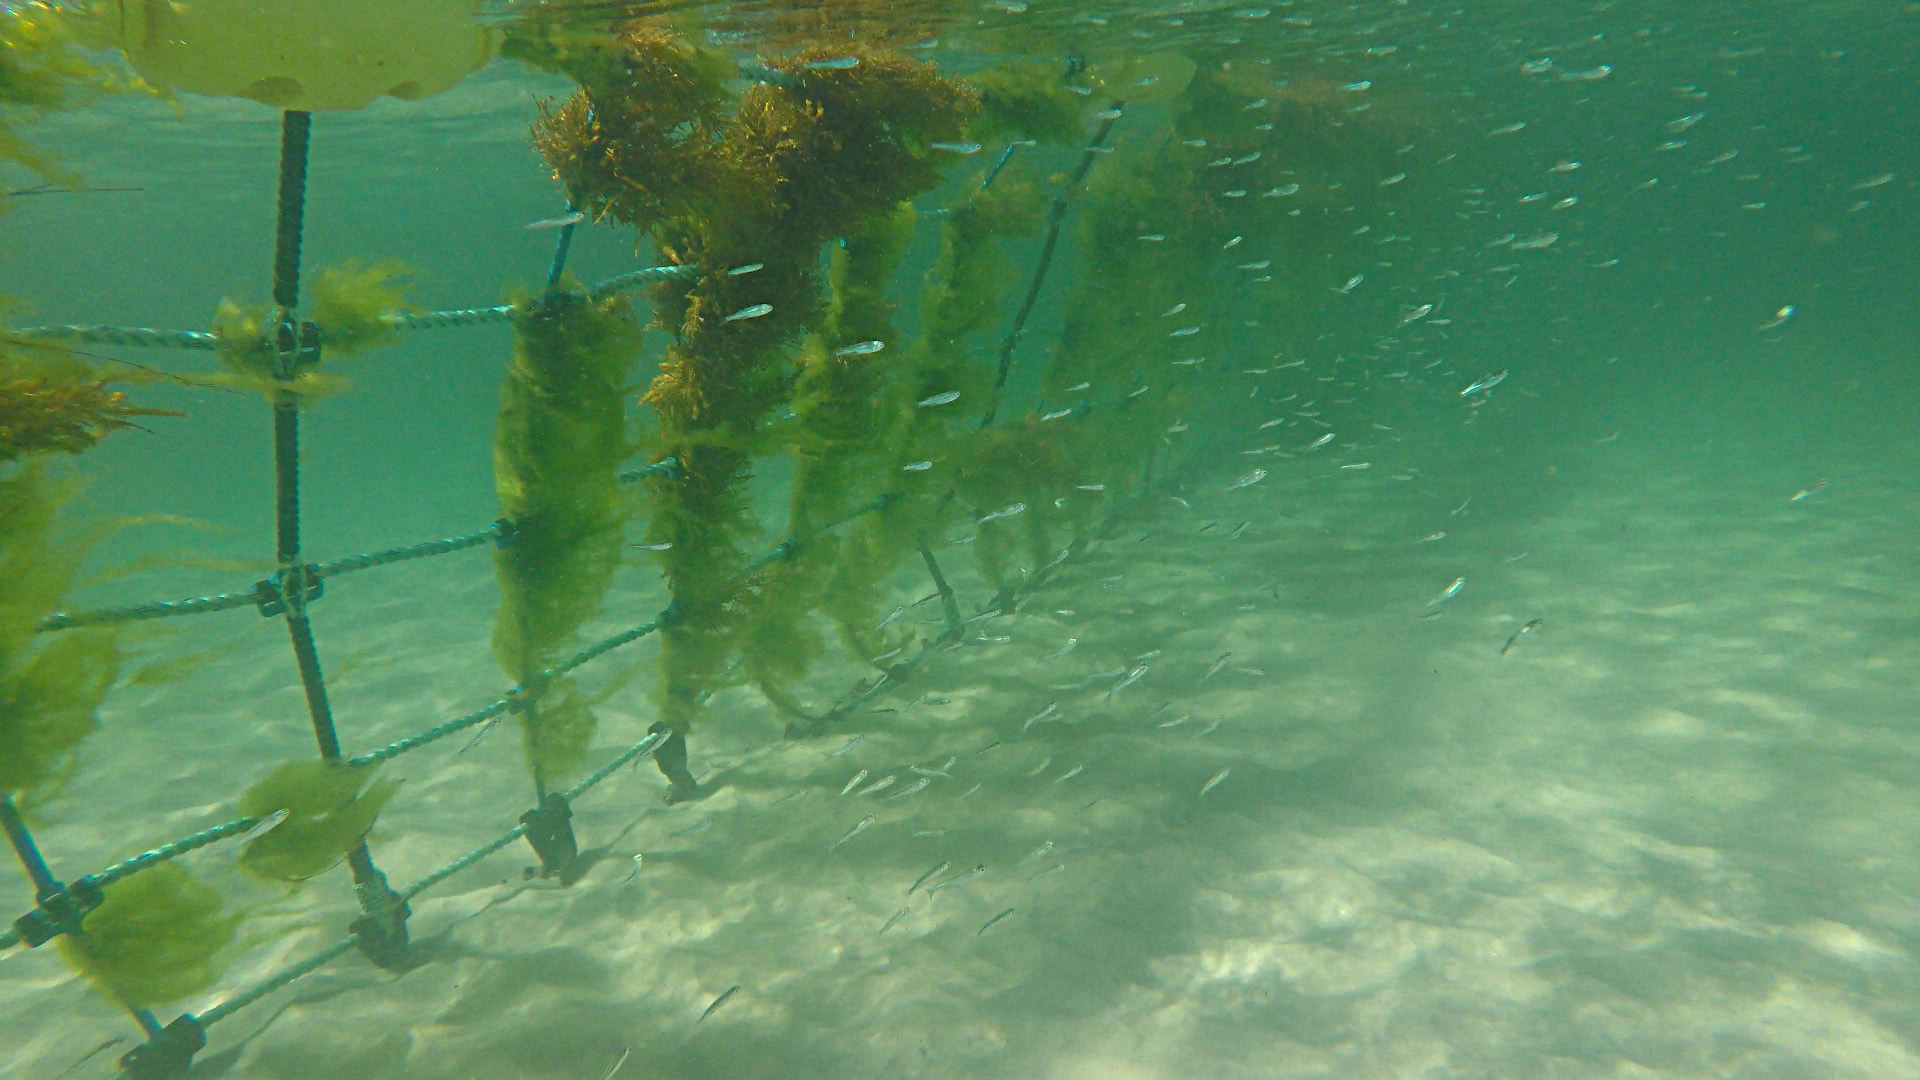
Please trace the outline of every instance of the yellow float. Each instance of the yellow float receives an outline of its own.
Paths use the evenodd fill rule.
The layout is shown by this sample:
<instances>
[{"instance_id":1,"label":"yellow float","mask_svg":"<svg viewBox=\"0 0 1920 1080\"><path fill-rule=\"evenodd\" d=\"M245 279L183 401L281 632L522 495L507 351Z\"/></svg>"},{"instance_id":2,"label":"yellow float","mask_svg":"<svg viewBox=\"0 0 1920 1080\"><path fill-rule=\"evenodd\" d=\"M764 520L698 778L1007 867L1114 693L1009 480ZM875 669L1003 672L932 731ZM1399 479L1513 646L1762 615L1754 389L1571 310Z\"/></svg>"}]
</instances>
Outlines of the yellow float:
<instances>
[{"instance_id":1,"label":"yellow float","mask_svg":"<svg viewBox=\"0 0 1920 1080\"><path fill-rule=\"evenodd\" d=\"M356 110L385 95L411 101L445 91L494 58L500 34L477 21L474 0L192 0L101 0L78 15L74 31L91 47L120 49L142 76L157 87L206 95L247 98L279 109L311 111Z\"/></svg>"}]
</instances>

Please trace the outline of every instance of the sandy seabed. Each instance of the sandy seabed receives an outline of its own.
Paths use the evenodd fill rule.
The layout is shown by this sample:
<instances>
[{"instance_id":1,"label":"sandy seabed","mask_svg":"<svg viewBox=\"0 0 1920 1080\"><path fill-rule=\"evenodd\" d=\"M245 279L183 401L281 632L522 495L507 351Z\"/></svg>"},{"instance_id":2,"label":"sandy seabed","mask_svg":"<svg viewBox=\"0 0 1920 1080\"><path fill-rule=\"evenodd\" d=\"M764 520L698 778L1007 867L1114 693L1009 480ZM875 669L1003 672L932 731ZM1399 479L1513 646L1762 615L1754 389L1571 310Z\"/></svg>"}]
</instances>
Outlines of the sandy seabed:
<instances>
[{"instance_id":1,"label":"sandy seabed","mask_svg":"<svg viewBox=\"0 0 1920 1080\"><path fill-rule=\"evenodd\" d=\"M1560 471L1523 510L1458 478L1303 461L1246 490L1157 501L1008 617L986 621L826 737L788 742L772 709L748 689L717 696L691 750L710 797L668 808L652 766L620 773L576 804L574 824L592 867L570 888L525 876L534 859L518 844L420 897L410 925L422 964L396 976L350 954L212 1028L205 1076L599 1080L622 1056L621 1077L1336 1078L1920 1077L1920 730L1914 722L1915 564L1882 542L1917 505L1909 477L1864 477L1793 504L1778 480L1715 484L1675 475L1615 442ZM117 691L66 795L43 809L40 842L66 877L233 815L231 796L275 761L312 754L302 699L277 625L239 612L196 621L228 648L182 684ZM485 650L494 592L481 554L341 579L314 613L344 741L356 752L483 704L506 684ZM387 765L405 784L372 837L375 860L401 886L510 827L531 796L514 737L503 730L464 754L461 734ZM45 949L0 957L0 1071L10 1077L104 1077L131 1042L130 1024ZM218 989L160 1014L201 1010L338 938L354 911L344 869L286 895L247 881L219 847L188 860L254 914ZM604 660L590 684L633 676L601 706L600 761L644 734L655 647L643 641ZM661 602L647 570L625 576L597 631L644 620ZM965 547L941 549L964 600L986 597ZM822 673L808 699L824 705L861 675L850 665ZM899 780L873 795L839 793L858 771ZM1 876L6 911L31 903L19 876ZM903 616L931 638L941 617L930 603ZM915 766L945 774L900 799ZM900 602L927 590L902 576Z\"/></svg>"}]
</instances>

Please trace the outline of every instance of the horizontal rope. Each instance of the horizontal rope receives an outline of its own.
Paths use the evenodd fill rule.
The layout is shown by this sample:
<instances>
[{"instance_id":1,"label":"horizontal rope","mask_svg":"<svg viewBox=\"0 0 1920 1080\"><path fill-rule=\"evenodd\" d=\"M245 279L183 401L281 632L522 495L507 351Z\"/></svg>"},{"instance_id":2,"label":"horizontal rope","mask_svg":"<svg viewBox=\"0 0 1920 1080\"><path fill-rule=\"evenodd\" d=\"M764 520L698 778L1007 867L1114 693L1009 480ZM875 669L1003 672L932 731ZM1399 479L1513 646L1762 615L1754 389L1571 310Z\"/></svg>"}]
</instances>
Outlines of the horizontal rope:
<instances>
[{"instance_id":1,"label":"horizontal rope","mask_svg":"<svg viewBox=\"0 0 1920 1080\"><path fill-rule=\"evenodd\" d=\"M79 627L199 614L257 605L279 598L271 578L247 589L173 601L155 601L69 613L51 613L35 625L39 633ZM304 565L306 580L319 581L361 570L460 551L485 544L509 540L513 532L513 525L503 519L473 532L343 557L332 561ZM670 457L660 461L620 472L617 479L626 484L651 476L680 477L679 463Z\"/></svg>"},{"instance_id":2,"label":"horizontal rope","mask_svg":"<svg viewBox=\"0 0 1920 1080\"><path fill-rule=\"evenodd\" d=\"M106 325L65 324L11 329L5 333L26 341L75 341L133 347L212 351L222 346L222 336L209 332ZM396 312L382 317L383 322L398 330L415 330L509 322L522 311L518 305L506 304L415 313ZM700 268L680 264L644 268L617 275L587 287L583 295L589 299L601 299L635 287L664 280L697 276Z\"/></svg>"}]
</instances>

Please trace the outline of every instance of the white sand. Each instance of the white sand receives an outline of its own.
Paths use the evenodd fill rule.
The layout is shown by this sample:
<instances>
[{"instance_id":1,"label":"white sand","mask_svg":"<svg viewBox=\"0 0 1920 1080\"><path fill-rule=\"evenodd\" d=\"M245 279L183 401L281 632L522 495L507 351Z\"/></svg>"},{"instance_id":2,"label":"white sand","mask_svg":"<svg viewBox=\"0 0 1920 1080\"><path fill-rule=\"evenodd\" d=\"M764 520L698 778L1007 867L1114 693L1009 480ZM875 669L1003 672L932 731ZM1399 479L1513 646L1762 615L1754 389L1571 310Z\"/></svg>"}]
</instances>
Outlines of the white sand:
<instances>
[{"instance_id":1,"label":"white sand","mask_svg":"<svg viewBox=\"0 0 1920 1080\"><path fill-rule=\"evenodd\" d=\"M426 964L397 978L353 955L216 1027L204 1056L245 1077L597 1078L628 1048L627 1077L1623 1077L1920 1075L1914 1036L1920 823L1910 691L1893 689L1915 647L1876 622L1913 616L1894 567L1869 558L1875 505L1913 492L1857 488L1790 508L1779 493L1636 473L1631 448L1611 444L1541 483L1533 514L1516 515L1490 490L1459 518L1446 513L1472 485L1438 466L1405 484L1312 462L1248 491L1161 505L989 633L1014 639L944 653L836 735L793 744L751 691L720 695L692 746L713 797L666 809L653 767L619 775L577 805L579 839L605 857L572 889L521 880L532 856L518 845L420 899L411 926ZM279 758L311 750L278 627L235 613L195 627L241 635L239 650L178 687L117 693L71 791L40 838L68 876L228 814L230 794ZM358 750L480 703L502 682L483 650L492 589L482 555L339 580L315 614L345 741ZM463 757L464 736L393 762L406 784L376 830L375 858L402 885L512 823L530 793L505 730ZM7 1076L54 1076L127 1024L44 951L0 960L0 1062ZM334 938L354 912L338 869L248 923L251 944L196 1010ZM603 709L602 756L644 732L653 647L643 643L610 662L647 668ZM856 769L901 776L952 757L952 777L897 803L836 794ZM1149 673L1126 691L1054 690L1155 648ZM942 859L987 873L931 897L905 888ZM191 857L196 870L264 905L218 850ZM643 617L659 597L638 569L625 577L615 606ZM984 596L963 548L946 548L962 596ZM1469 584L1431 620L1425 600L1462 574ZM1505 636L1536 615L1546 624L1499 658ZM867 812L879 821L831 854L826 850ZM1052 699L1065 722L1018 727ZM816 700L850 685L850 668L820 680ZM102 1077L121 1043L71 1074ZM1237 541L1199 525L1254 519ZM25 900L19 880L0 876L7 911ZM702 1023L701 1010L732 985L739 993ZM1063 659L1039 661L1072 635L1082 643Z\"/></svg>"}]
</instances>

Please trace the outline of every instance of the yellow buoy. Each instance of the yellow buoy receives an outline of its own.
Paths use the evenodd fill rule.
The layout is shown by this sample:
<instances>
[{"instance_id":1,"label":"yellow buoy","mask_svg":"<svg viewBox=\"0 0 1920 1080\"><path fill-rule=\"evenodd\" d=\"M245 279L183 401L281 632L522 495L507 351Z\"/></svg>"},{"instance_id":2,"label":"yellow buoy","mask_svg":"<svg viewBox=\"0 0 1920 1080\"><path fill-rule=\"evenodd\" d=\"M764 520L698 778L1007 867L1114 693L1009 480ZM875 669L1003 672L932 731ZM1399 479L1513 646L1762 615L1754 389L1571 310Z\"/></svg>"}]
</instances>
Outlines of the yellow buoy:
<instances>
[{"instance_id":1,"label":"yellow buoy","mask_svg":"<svg viewBox=\"0 0 1920 1080\"><path fill-rule=\"evenodd\" d=\"M76 31L93 46L120 49L144 78L158 87L199 94L247 98L280 109L316 111L361 109L383 95L412 100L445 91L491 60L499 45L499 32L476 22L475 0L191 0L102 0L78 15Z\"/></svg>"}]
</instances>

